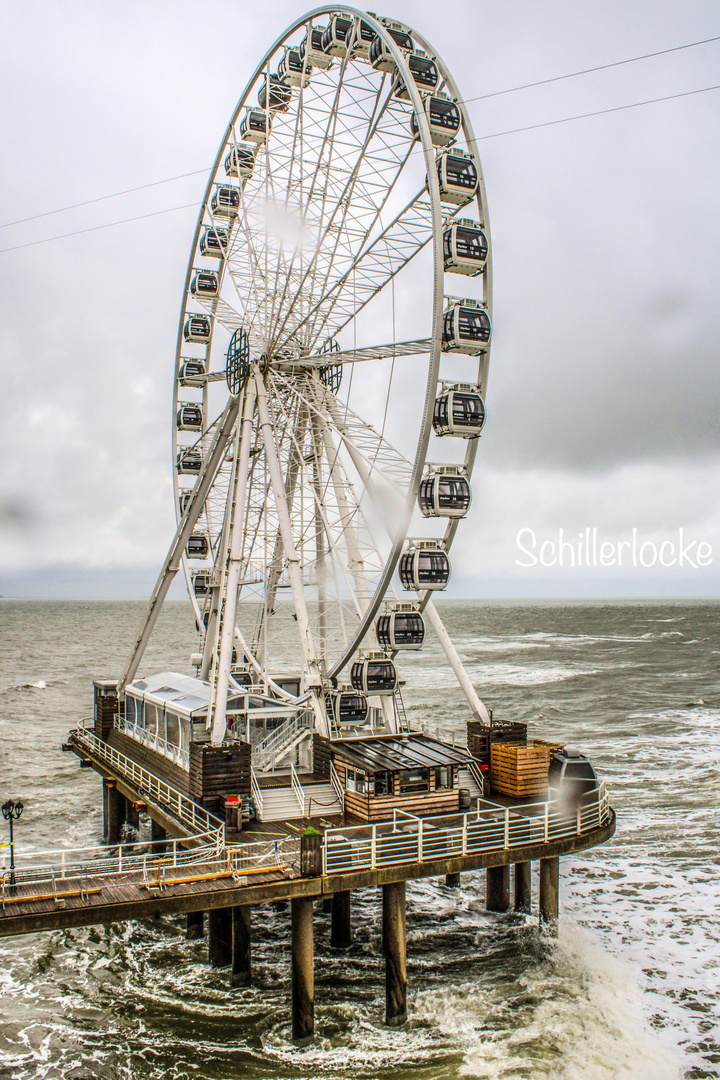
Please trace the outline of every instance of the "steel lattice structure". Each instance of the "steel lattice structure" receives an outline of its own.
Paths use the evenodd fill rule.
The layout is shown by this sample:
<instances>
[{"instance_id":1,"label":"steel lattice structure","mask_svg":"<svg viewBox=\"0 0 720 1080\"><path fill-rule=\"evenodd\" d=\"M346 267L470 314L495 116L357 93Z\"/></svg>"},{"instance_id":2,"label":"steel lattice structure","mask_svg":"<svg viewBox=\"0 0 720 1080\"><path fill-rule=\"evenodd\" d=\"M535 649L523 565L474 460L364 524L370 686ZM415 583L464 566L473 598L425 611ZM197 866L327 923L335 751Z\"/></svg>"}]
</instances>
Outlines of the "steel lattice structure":
<instances>
[{"instance_id":1,"label":"steel lattice structure","mask_svg":"<svg viewBox=\"0 0 720 1080\"><path fill-rule=\"evenodd\" d=\"M482 420L489 362L492 285L487 206L479 156L469 117L447 66L416 29L350 8L319 7L291 25L273 44L247 83L219 145L192 241L178 328L173 405L173 467L178 528L121 686L133 679L172 578L182 567L202 638L198 671L211 685L209 722L215 743L224 737L226 695L239 679L251 680L287 703L313 709L318 730L331 735L334 723L326 702L350 663L368 651L397 655L394 641L377 642L377 616L408 601L433 624L475 715L487 717L431 601L432 587L403 588L394 577L401 556L414 550L436 552L445 562L467 502ZM380 701L385 729L397 731L400 721L396 700L386 695ZM296 688L280 677L300 672Z\"/></svg>"}]
</instances>

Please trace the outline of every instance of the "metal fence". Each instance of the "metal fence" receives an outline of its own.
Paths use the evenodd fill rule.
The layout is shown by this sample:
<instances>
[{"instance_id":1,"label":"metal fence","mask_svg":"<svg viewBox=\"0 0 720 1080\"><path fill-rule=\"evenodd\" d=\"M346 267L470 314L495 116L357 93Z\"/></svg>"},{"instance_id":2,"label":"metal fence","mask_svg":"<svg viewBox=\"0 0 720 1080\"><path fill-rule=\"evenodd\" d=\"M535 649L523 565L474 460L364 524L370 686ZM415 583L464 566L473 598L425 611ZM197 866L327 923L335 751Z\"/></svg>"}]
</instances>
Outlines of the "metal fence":
<instances>
[{"instance_id":1,"label":"metal fence","mask_svg":"<svg viewBox=\"0 0 720 1080\"><path fill-rule=\"evenodd\" d=\"M422 818L400 811L394 811L393 820L372 825L326 830L323 854L323 870L325 874L468 856L490 851L547 842L588 832L605 824L610 817L609 799L603 783L595 800L571 811L564 802L557 800L510 808L484 802L475 813Z\"/></svg>"}]
</instances>

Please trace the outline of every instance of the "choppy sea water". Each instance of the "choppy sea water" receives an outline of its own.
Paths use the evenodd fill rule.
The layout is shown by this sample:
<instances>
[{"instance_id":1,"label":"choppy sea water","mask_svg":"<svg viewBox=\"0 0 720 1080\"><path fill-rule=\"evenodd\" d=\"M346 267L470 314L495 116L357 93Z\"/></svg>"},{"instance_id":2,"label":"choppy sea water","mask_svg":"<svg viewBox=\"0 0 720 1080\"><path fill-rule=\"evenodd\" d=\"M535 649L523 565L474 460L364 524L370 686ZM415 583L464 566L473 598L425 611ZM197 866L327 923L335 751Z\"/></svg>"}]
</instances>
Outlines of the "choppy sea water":
<instances>
[{"instance_id":1,"label":"choppy sea water","mask_svg":"<svg viewBox=\"0 0 720 1080\"><path fill-rule=\"evenodd\" d=\"M602 848L561 860L561 936L557 943L539 938L534 918L484 912L484 874L464 874L460 891L432 879L408 886L409 1022L402 1030L385 1029L379 897L370 891L353 895L354 947L334 954L329 945L329 916L316 913L316 1041L308 1050L293 1047L289 1029L289 912L264 907L254 918L254 987L230 990L227 973L206 967L203 942L185 943L182 919L174 917L0 940L0 1078L76 1080L259 1080L328 1078L546 1080L670 1080L720 1076L720 899L718 845L720 705L718 604L509 605L447 602L440 609L476 685L497 716L530 722L532 735L571 742L589 752L608 784L620 823L615 838ZM102 826L100 779L59 748L68 729L91 708L91 678L118 674L144 609L141 603L1 601L0 606L0 797L22 797L26 807L15 837L24 849L100 842ZM409 716L450 739L463 733L467 710L433 642L403 662ZM168 604L146 659L146 670L186 669L195 628L187 604Z\"/></svg>"}]
</instances>

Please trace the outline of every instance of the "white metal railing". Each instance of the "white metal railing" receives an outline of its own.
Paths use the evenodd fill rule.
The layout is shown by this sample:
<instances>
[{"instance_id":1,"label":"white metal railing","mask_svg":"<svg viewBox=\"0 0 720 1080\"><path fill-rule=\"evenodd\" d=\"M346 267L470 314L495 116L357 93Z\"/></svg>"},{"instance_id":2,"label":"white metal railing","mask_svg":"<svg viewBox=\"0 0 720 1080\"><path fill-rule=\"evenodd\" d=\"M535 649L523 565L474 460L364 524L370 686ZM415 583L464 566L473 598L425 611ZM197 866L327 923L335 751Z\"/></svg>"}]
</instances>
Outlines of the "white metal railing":
<instances>
[{"instance_id":1,"label":"white metal railing","mask_svg":"<svg viewBox=\"0 0 720 1080\"><path fill-rule=\"evenodd\" d=\"M482 796L484 796L485 785L484 784L484 776L476 761L467 761L467 768L479 789Z\"/></svg>"},{"instance_id":2,"label":"white metal railing","mask_svg":"<svg viewBox=\"0 0 720 1080\"><path fill-rule=\"evenodd\" d=\"M303 710L277 728L268 736L253 746L253 764L264 770L268 766L274 769L276 762L292 745L296 738L314 726L313 714L307 710Z\"/></svg>"},{"instance_id":3,"label":"white metal railing","mask_svg":"<svg viewBox=\"0 0 720 1080\"><path fill-rule=\"evenodd\" d=\"M262 812L264 802L262 792L257 779L254 769L251 764L251 790L256 811Z\"/></svg>"},{"instance_id":4,"label":"white metal railing","mask_svg":"<svg viewBox=\"0 0 720 1080\"><path fill-rule=\"evenodd\" d=\"M598 799L575 810L568 810L567 805L559 800L509 808L485 802L472 814L419 818L401 811L394 811L393 820L370 826L326 830L324 839L323 860L324 873L330 873L429 861L434 859L460 857L570 837L598 828L610 819L610 807L605 785L601 783Z\"/></svg>"},{"instance_id":5,"label":"white metal railing","mask_svg":"<svg viewBox=\"0 0 720 1080\"><path fill-rule=\"evenodd\" d=\"M345 792L340 780L333 761L331 759L330 764L330 779L344 813L345 799Z\"/></svg>"},{"instance_id":6,"label":"white metal railing","mask_svg":"<svg viewBox=\"0 0 720 1080\"><path fill-rule=\"evenodd\" d=\"M131 782L138 792L157 802L161 809L167 809L187 828L191 838L195 835L211 834L218 854L224 847L224 823L184 794L161 780L84 728L78 728L70 735L71 741L109 764L112 768Z\"/></svg>"},{"instance_id":7,"label":"white metal railing","mask_svg":"<svg viewBox=\"0 0 720 1080\"><path fill-rule=\"evenodd\" d=\"M291 762L291 779L292 787L299 805L301 816L305 816L305 794L297 773L293 764Z\"/></svg>"},{"instance_id":8,"label":"white metal railing","mask_svg":"<svg viewBox=\"0 0 720 1080\"><path fill-rule=\"evenodd\" d=\"M181 748L143 727L130 722L125 718L115 715L114 724L116 729L159 753L185 770L189 770L189 751Z\"/></svg>"}]
</instances>

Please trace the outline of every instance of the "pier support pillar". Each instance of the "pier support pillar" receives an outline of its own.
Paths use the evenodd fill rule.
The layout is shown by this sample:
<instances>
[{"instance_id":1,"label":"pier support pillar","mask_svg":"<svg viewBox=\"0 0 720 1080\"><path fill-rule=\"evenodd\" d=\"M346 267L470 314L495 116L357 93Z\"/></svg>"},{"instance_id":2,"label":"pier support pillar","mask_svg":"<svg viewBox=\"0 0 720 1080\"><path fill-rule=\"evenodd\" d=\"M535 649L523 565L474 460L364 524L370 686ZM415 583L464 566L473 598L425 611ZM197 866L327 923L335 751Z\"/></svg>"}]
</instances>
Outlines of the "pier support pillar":
<instances>
[{"instance_id":1,"label":"pier support pillar","mask_svg":"<svg viewBox=\"0 0 720 1080\"><path fill-rule=\"evenodd\" d=\"M152 850L154 854L163 854L167 849L167 831L153 819L151 819L151 830Z\"/></svg>"},{"instance_id":2,"label":"pier support pillar","mask_svg":"<svg viewBox=\"0 0 720 1080\"><path fill-rule=\"evenodd\" d=\"M514 867L514 904L516 912L529 914L532 908L531 889L531 861L516 863Z\"/></svg>"},{"instance_id":3,"label":"pier support pillar","mask_svg":"<svg viewBox=\"0 0 720 1080\"><path fill-rule=\"evenodd\" d=\"M232 962L231 985L236 986L245 986L251 984L251 907L247 905L239 905L232 908Z\"/></svg>"},{"instance_id":4,"label":"pier support pillar","mask_svg":"<svg viewBox=\"0 0 720 1080\"><path fill-rule=\"evenodd\" d=\"M323 898L322 905L322 910L324 914L331 913L333 906L333 896L327 896Z\"/></svg>"},{"instance_id":5,"label":"pier support pillar","mask_svg":"<svg viewBox=\"0 0 720 1080\"><path fill-rule=\"evenodd\" d=\"M459 888L461 884L461 876L459 872L457 873L450 873L446 874L445 879L445 884L447 888Z\"/></svg>"},{"instance_id":6,"label":"pier support pillar","mask_svg":"<svg viewBox=\"0 0 720 1080\"><path fill-rule=\"evenodd\" d=\"M224 967L230 965L232 961L232 907L209 909L209 920L208 945L209 961L210 965L214 967Z\"/></svg>"},{"instance_id":7,"label":"pier support pillar","mask_svg":"<svg viewBox=\"0 0 720 1080\"><path fill-rule=\"evenodd\" d=\"M186 918L186 938L188 941L201 939L204 935L204 912L199 911L188 912Z\"/></svg>"},{"instance_id":8,"label":"pier support pillar","mask_svg":"<svg viewBox=\"0 0 720 1080\"><path fill-rule=\"evenodd\" d=\"M139 830L139 813L133 806L130 800L126 799L126 808L125 806L126 814L126 820L127 824L136 830Z\"/></svg>"},{"instance_id":9,"label":"pier support pillar","mask_svg":"<svg viewBox=\"0 0 720 1080\"><path fill-rule=\"evenodd\" d=\"M386 1024L393 1026L401 1026L407 1020L407 976L406 953L406 890L404 881L383 885L383 942L385 958L386 992Z\"/></svg>"},{"instance_id":10,"label":"pier support pillar","mask_svg":"<svg viewBox=\"0 0 720 1080\"><path fill-rule=\"evenodd\" d=\"M292 1038L299 1045L307 1044L314 1036L314 966L313 943L313 899L305 897L296 897L291 899L292 946Z\"/></svg>"},{"instance_id":11,"label":"pier support pillar","mask_svg":"<svg viewBox=\"0 0 720 1080\"><path fill-rule=\"evenodd\" d=\"M556 935L558 931L559 913L559 857L554 857L540 859L540 922L549 932Z\"/></svg>"},{"instance_id":12,"label":"pier support pillar","mask_svg":"<svg viewBox=\"0 0 720 1080\"><path fill-rule=\"evenodd\" d=\"M351 934L350 891L335 892L332 899L331 920L331 947L345 949L350 946L352 938Z\"/></svg>"},{"instance_id":13,"label":"pier support pillar","mask_svg":"<svg viewBox=\"0 0 720 1080\"><path fill-rule=\"evenodd\" d=\"M104 836L105 843L116 846L120 841L120 835L125 816L125 798L110 781L104 778L103 783Z\"/></svg>"},{"instance_id":14,"label":"pier support pillar","mask_svg":"<svg viewBox=\"0 0 720 1080\"><path fill-rule=\"evenodd\" d=\"M510 872L509 863L501 866L488 867L486 871L486 910L493 912L505 912L509 910L510 904Z\"/></svg>"}]
</instances>

